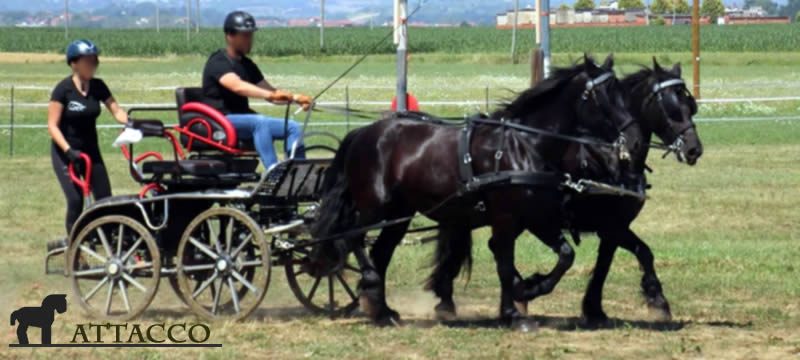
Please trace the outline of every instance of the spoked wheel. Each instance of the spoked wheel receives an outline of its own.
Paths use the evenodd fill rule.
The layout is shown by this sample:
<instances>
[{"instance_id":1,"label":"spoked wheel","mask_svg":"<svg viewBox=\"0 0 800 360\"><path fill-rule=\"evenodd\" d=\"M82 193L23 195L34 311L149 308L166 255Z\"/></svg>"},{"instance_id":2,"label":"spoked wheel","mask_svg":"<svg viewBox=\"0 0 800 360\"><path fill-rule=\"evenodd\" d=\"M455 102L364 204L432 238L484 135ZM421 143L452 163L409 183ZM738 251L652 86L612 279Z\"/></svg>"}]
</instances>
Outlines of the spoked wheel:
<instances>
[{"instance_id":1,"label":"spoked wheel","mask_svg":"<svg viewBox=\"0 0 800 360\"><path fill-rule=\"evenodd\" d=\"M151 302L158 289L161 267L159 250L153 237L143 225L130 217L114 215L102 217L89 223L71 243L68 252L69 275L72 281L73 290L82 307L94 318L113 320L129 320L141 314Z\"/></svg>"},{"instance_id":2,"label":"spoked wheel","mask_svg":"<svg viewBox=\"0 0 800 360\"><path fill-rule=\"evenodd\" d=\"M336 317L349 316L359 306L356 285L361 273L350 258L344 268L333 274L320 276L315 274L315 266L309 257L312 247L307 247L294 250L285 256L284 264L287 280L291 290L299 301L308 309L316 314Z\"/></svg>"},{"instance_id":3,"label":"spoked wheel","mask_svg":"<svg viewBox=\"0 0 800 360\"><path fill-rule=\"evenodd\" d=\"M246 317L259 306L268 289L271 273L271 262L269 246L258 224L245 213L236 209L223 207L209 209L198 215L189 225L180 240L177 255L177 279L183 299L196 314L208 319L227 319L240 320Z\"/></svg>"}]
</instances>

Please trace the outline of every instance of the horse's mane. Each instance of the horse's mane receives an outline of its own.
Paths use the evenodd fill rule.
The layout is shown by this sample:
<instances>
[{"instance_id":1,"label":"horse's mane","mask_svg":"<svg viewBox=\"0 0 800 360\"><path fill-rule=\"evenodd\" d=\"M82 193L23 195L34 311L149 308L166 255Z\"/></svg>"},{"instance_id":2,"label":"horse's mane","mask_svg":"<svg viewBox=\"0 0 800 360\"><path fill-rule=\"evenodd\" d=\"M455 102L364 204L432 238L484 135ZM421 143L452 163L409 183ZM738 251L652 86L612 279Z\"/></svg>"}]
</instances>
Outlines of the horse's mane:
<instances>
[{"instance_id":1,"label":"horse's mane","mask_svg":"<svg viewBox=\"0 0 800 360\"><path fill-rule=\"evenodd\" d=\"M519 117L549 102L552 94L558 94L563 86L564 86L574 77L584 71L584 64L580 63L570 67L558 68L553 71L552 75L535 86L520 92L515 99L509 102L504 102L499 110L492 114L493 118L504 116Z\"/></svg>"},{"instance_id":2,"label":"horse's mane","mask_svg":"<svg viewBox=\"0 0 800 360\"><path fill-rule=\"evenodd\" d=\"M637 85L646 81L650 77L654 74L654 70L645 66L641 65L641 69L622 78L620 82L624 89L631 91Z\"/></svg>"}]
</instances>

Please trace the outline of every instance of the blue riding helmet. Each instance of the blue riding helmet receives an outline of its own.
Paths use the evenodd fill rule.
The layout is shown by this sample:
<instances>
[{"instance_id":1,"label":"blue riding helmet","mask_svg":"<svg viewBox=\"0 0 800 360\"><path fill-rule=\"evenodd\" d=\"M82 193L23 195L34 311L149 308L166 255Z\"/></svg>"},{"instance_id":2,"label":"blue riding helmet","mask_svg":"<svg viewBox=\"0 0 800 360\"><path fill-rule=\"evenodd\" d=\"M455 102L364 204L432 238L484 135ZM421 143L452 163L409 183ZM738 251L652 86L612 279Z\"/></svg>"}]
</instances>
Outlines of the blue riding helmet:
<instances>
[{"instance_id":1,"label":"blue riding helmet","mask_svg":"<svg viewBox=\"0 0 800 360\"><path fill-rule=\"evenodd\" d=\"M68 65L73 61L82 56L93 55L99 55L100 49L92 42L88 40L84 39L72 41L67 47L66 50L66 60Z\"/></svg>"}]
</instances>

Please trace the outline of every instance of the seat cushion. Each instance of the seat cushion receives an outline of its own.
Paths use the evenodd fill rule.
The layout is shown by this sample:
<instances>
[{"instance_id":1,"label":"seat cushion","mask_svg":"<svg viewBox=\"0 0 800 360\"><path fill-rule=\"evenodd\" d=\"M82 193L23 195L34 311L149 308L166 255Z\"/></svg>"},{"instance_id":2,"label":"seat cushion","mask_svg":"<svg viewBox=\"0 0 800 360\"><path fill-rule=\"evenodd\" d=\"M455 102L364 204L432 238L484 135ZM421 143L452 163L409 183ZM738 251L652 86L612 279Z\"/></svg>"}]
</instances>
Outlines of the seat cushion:
<instances>
[{"instance_id":1,"label":"seat cushion","mask_svg":"<svg viewBox=\"0 0 800 360\"><path fill-rule=\"evenodd\" d=\"M142 172L150 174L169 174L176 175L181 174L197 176L214 176L221 175L227 172L227 166L224 161L203 159L201 160L189 160L167 161L149 161L142 164Z\"/></svg>"}]
</instances>

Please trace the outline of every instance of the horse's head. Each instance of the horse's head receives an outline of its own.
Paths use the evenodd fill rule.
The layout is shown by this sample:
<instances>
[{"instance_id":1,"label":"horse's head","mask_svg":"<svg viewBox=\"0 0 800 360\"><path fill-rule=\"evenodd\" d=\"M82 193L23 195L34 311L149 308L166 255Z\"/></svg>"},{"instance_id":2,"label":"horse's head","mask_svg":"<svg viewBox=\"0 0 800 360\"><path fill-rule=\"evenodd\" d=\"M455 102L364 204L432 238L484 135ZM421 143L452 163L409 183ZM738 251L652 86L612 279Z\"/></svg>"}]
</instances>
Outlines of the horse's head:
<instances>
[{"instance_id":1,"label":"horse's head","mask_svg":"<svg viewBox=\"0 0 800 360\"><path fill-rule=\"evenodd\" d=\"M42 302L42 308L47 308L52 309L60 313L64 313L67 309L67 302L65 294L51 294L44 298Z\"/></svg>"},{"instance_id":2,"label":"horse's head","mask_svg":"<svg viewBox=\"0 0 800 360\"><path fill-rule=\"evenodd\" d=\"M584 70L582 76L576 76L573 82L573 88L580 93L579 97L574 98L574 107L577 111L577 125L579 129L586 130L591 134L607 141L616 141L620 139L620 134L629 134L623 137L630 141L640 141L641 134L635 121L627 109L623 90L618 81L613 70L614 62L613 55L609 55L602 65L598 65L591 57L585 54L583 65ZM629 147L638 146L638 143L628 143Z\"/></svg>"},{"instance_id":3,"label":"horse's head","mask_svg":"<svg viewBox=\"0 0 800 360\"><path fill-rule=\"evenodd\" d=\"M613 70L614 63L613 55L609 55L602 65L598 65L590 56L584 54L583 72L572 80L572 92L580 95L573 98L573 107L576 111L576 127L579 134L601 139L613 143L613 148L581 145L578 154L589 154L593 161L580 160L580 167L588 173L597 176L617 178L623 170L627 170L631 158L629 152L639 150L643 140L643 135L638 125L627 109L623 89L620 85ZM587 169L592 162L603 164L594 169Z\"/></svg>"},{"instance_id":4,"label":"horse's head","mask_svg":"<svg viewBox=\"0 0 800 360\"><path fill-rule=\"evenodd\" d=\"M632 95L642 97L640 108L643 124L653 131L668 147L668 151L675 152L678 160L694 165L703 154L703 147L692 118L697 112L697 104L681 77L681 67L678 63L668 70L661 67L655 58L653 58L653 69L643 69L638 76L641 79L638 84L632 84ZM630 77L637 77L636 73Z\"/></svg>"}]
</instances>

